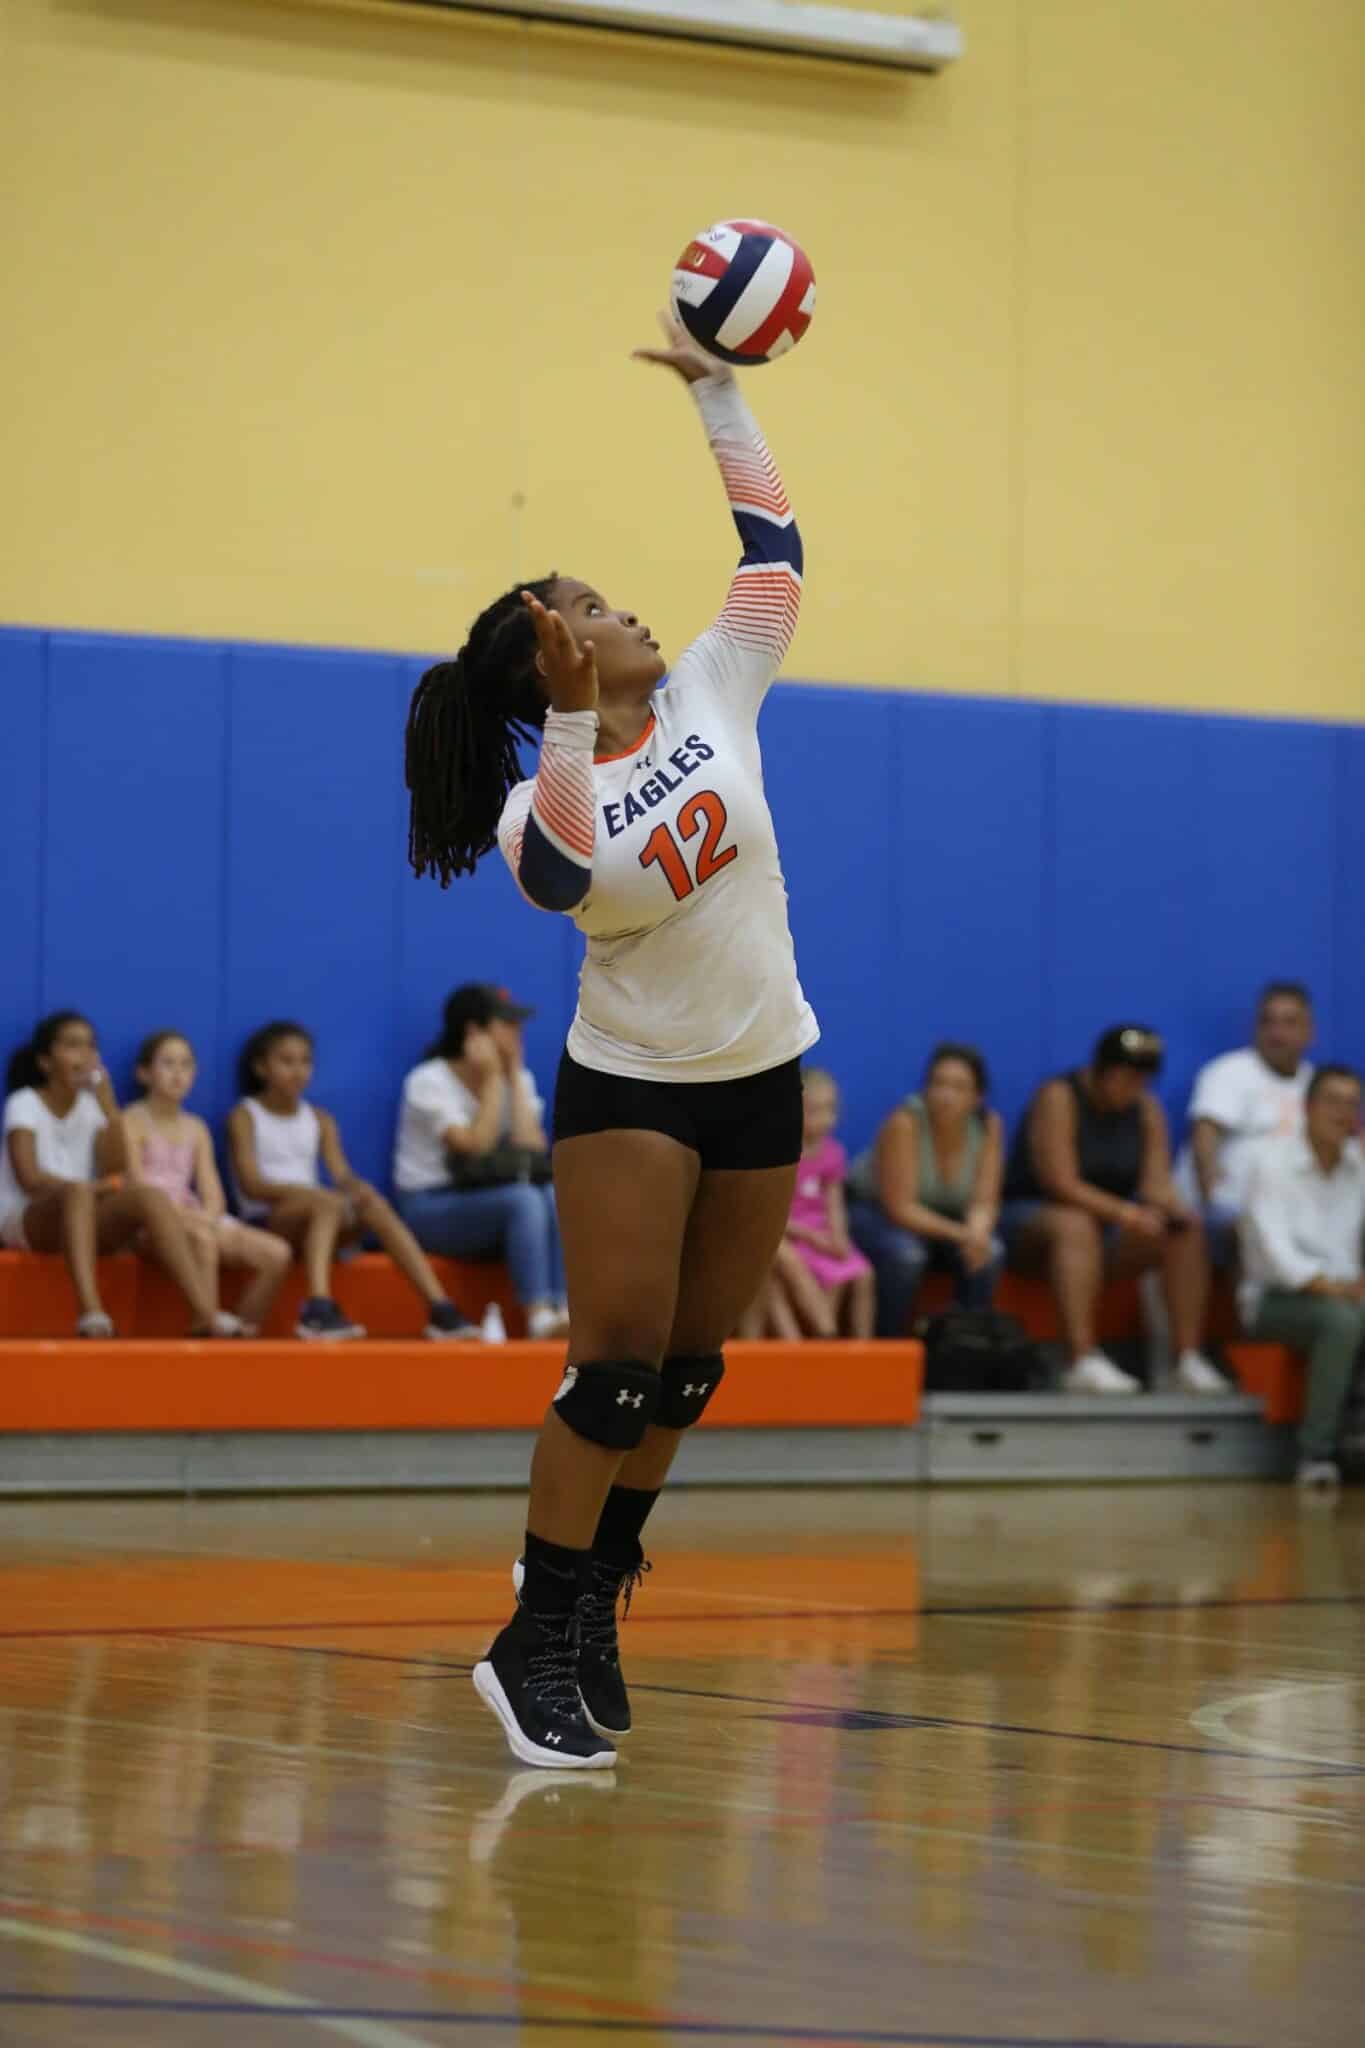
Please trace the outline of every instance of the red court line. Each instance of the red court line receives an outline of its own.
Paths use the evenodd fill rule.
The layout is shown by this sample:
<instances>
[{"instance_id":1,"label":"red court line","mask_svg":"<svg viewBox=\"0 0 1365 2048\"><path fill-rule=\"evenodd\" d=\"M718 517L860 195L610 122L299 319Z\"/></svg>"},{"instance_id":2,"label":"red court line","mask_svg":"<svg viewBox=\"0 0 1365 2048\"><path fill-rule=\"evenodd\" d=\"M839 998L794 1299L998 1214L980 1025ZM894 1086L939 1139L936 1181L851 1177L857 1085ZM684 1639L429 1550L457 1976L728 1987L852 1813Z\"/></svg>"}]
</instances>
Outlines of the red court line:
<instances>
[{"instance_id":1,"label":"red court line","mask_svg":"<svg viewBox=\"0 0 1365 2048\"><path fill-rule=\"evenodd\" d=\"M155 1939L172 1945L268 1956L420 1984L447 1984L456 1989L504 1996L514 2003L529 2000L580 2008L583 2012L619 2020L638 2021L665 2031L677 2023L689 2024L686 2014L671 2014L656 2007L560 1988L543 1988L520 1978L479 1975L437 1967L425 1968L301 1947L291 1943L215 1932L178 1921L152 1921L57 1907L47 1907L0 1898L5 1913L47 1924L76 1926ZM690 2025L705 2024L692 2015Z\"/></svg>"}]
</instances>

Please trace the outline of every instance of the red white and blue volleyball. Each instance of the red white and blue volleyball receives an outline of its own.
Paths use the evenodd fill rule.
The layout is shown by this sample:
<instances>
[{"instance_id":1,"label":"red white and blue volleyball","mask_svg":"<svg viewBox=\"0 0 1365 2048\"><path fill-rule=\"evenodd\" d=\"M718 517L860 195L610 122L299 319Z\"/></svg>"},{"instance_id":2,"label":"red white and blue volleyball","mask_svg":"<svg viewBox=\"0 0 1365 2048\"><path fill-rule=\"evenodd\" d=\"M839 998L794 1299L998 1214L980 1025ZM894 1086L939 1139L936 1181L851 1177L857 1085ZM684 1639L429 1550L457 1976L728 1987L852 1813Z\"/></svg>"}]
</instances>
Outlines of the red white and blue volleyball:
<instances>
[{"instance_id":1,"label":"red white and blue volleyball","mask_svg":"<svg viewBox=\"0 0 1365 2048\"><path fill-rule=\"evenodd\" d=\"M692 239L677 260L673 276L672 302L675 314L695 342L708 353L731 364L751 366L771 361L791 350L809 326L815 304L815 281L810 261L798 243L772 224L750 220L727 220L714 225Z\"/></svg>"}]
</instances>

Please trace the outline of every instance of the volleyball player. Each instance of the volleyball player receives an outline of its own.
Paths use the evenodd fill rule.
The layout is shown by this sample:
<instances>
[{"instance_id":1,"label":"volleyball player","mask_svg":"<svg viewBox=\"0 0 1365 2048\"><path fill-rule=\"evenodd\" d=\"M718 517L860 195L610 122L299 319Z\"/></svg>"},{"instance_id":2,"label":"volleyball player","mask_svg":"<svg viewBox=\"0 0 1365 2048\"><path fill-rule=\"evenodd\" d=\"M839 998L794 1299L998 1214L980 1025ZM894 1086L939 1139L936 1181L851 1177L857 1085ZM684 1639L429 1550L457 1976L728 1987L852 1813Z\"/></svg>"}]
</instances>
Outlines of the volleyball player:
<instances>
[{"instance_id":1,"label":"volleyball player","mask_svg":"<svg viewBox=\"0 0 1365 2048\"><path fill-rule=\"evenodd\" d=\"M479 615L457 657L429 668L414 693L406 736L411 865L448 883L497 843L529 902L571 916L588 941L579 1000L555 1087L553 1161L571 1313L568 1362L534 1450L519 1607L473 1675L521 1760L551 1767L609 1767L631 1719L616 1640L617 1609L645 1568L640 1537L687 1428L698 1420L724 1374L722 1347L763 1280L784 1232L803 1138L799 1058L819 1033L798 981L777 844L763 789L756 716L796 629L803 553L780 477L732 376L665 319L666 347L635 352L686 382L720 470L744 551L719 618L684 652L659 696L667 665L647 626L584 582L556 575L507 593ZM515 742L540 727L544 733L535 780L522 781Z\"/></svg>"}]
</instances>

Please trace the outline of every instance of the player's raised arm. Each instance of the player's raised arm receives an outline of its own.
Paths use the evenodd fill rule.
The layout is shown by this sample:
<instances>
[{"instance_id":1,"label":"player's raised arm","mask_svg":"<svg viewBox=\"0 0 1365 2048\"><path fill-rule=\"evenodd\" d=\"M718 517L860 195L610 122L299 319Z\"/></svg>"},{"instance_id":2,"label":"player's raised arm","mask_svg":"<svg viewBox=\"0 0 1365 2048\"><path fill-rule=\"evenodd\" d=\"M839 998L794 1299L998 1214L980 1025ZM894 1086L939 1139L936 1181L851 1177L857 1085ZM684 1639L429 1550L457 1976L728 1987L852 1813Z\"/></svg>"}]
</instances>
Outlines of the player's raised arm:
<instances>
[{"instance_id":1,"label":"player's raised arm","mask_svg":"<svg viewBox=\"0 0 1365 2048\"><path fill-rule=\"evenodd\" d=\"M515 792L504 809L498 833L500 847L523 894L537 907L560 912L571 910L587 895L591 880L596 807L592 765L598 726L596 665L591 640L579 647L563 616L527 592L522 595L535 627L538 671L544 676L551 707L546 716L538 771L533 783Z\"/></svg>"},{"instance_id":2,"label":"player's raised arm","mask_svg":"<svg viewBox=\"0 0 1365 2048\"><path fill-rule=\"evenodd\" d=\"M704 659L723 684L751 697L756 706L781 666L797 627L802 589L803 553L800 535L775 463L731 372L698 349L676 322L666 314L660 316L668 344L665 348L635 351L637 359L674 369L688 384L722 476L743 552L719 618L682 659Z\"/></svg>"}]
</instances>

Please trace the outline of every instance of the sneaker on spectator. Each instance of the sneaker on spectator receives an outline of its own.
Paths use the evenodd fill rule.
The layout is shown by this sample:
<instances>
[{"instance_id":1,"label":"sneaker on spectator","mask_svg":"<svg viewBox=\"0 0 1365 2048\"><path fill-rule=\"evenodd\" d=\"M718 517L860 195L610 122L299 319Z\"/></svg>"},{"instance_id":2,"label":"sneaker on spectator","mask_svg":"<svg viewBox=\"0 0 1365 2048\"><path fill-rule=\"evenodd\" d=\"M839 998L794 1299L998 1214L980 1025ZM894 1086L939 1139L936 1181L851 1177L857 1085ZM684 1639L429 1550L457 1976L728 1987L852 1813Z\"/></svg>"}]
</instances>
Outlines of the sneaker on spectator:
<instances>
[{"instance_id":1,"label":"sneaker on spectator","mask_svg":"<svg viewBox=\"0 0 1365 2048\"><path fill-rule=\"evenodd\" d=\"M214 1313L209 1323L193 1326L189 1334L194 1339L238 1339L246 1334L246 1326L234 1314L221 1310Z\"/></svg>"},{"instance_id":2,"label":"sneaker on spectator","mask_svg":"<svg viewBox=\"0 0 1365 2048\"><path fill-rule=\"evenodd\" d=\"M427 1324L422 1334L428 1341L479 1341L481 1337L479 1327L466 1318L453 1302L445 1298L431 1305Z\"/></svg>"},{"instance_id":3,"label":"sneaker on spectator","mask_svg":"<svg viewBox=\"0 0 1365 2048\"><path fill-rule=\"evenodd\" d=\"M1212 1362L1197 1350L1187 1350L1181 1354L1176 1367L1175 1377L1177 1385L1185 1392L1196 1395L1226 1395L1233 1391L1231 1384Z\"/></svg>"},{"instance_id":4,"label":"sneaker on spectator","mask_svg":"<svg viewBox=\"0 0 1365 2048\"><path fill-rule=\"evenodd\" d=\"M566 1307L543 1306L530 1313L527 1319L527 1333L529 1338L535 1341L548 1341L567 1335L570 1327L569 1313Z\"/></svg>"},{"instance_id":5,"label":"sneaker on spectator","mask_svg":"<svg viewBox=\"0 0 1365 2048\"><path fill-rule=\"evenodd\" d=\"M1297 1485L1302 1492L1315 1495L1333 1495L1341 1486L1341 1474L1338 1465L1330 1460L1305 1460L1299 1464L1296 1475Z\"/></svg>"},{"instance_id":6,"label":"sneaker on spectator","mask_svg":"<svg viewBox=\"0 0 1365 2048\"><path fill-rule=\"evenodd\" d=\"M113 1339L116 1335L115 1326L111 1317L103 1311L93 1311L80 1316L76 1328L77 1338L102 1340Z\"/></svg>"},{"instance_id":7,"label":"sneaker on spectator","mask_svg":"<svg viewBox=\"0 0 1365 2048\"><path fill-rule=\"evenodd\" d=\"M1140 1381L1121 1369L1101 1351L1093 1350L1074 1362L1062 1375L1061 1385L1064 1392L1103 1395L1133 1395L1140 1391Z\"/></svg>"},{"instance_id":8,"label":"sneaker on spectator","mask_svg":"<svg viewBox=\"0 0 1365 2048\"><path fill-rule=\"evenodd\" d=\"M364 1327L350 1321L335 1300L329 1297L311 1297L302 1304L294 1335L303 1340L340 1342L363 1338L367 1334Z\"/></svg>"}]
</instances>

